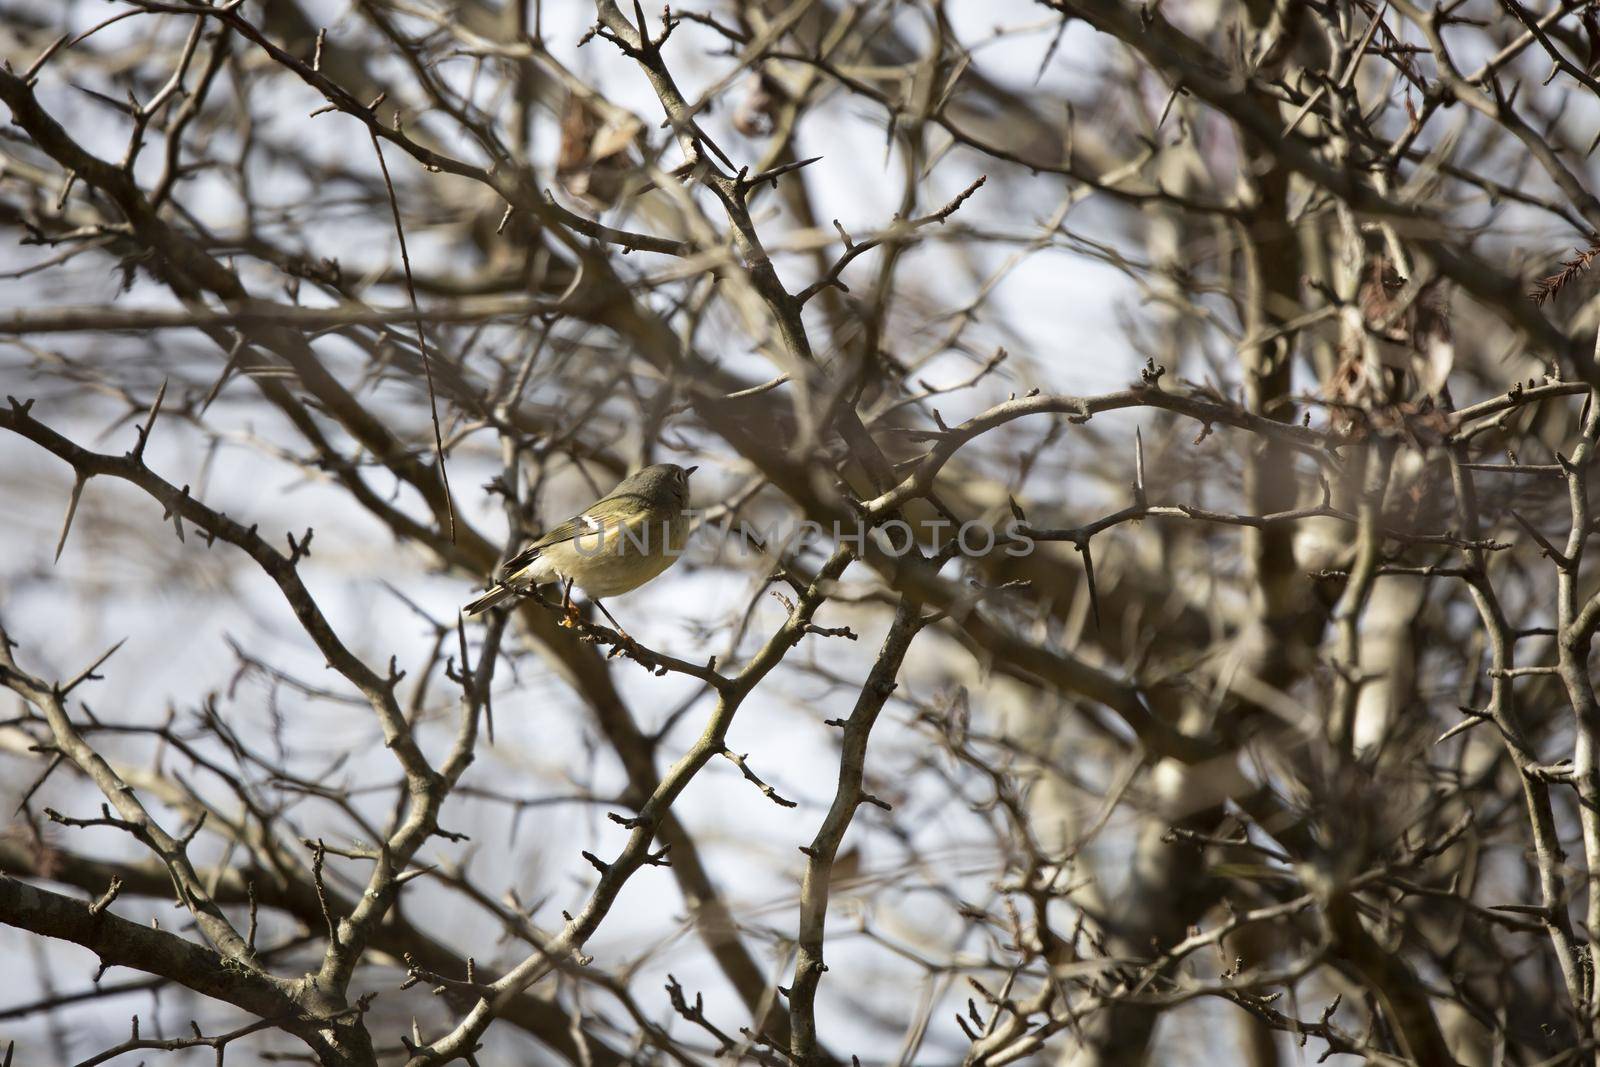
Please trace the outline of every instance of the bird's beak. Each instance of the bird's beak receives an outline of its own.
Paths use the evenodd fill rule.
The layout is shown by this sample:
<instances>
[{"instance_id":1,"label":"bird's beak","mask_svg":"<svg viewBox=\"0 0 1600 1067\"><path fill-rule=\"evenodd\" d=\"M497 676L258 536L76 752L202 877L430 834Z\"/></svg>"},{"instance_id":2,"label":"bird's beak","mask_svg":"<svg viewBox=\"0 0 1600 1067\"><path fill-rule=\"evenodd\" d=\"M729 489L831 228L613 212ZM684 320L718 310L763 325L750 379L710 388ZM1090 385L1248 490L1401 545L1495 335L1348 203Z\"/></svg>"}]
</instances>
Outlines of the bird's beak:
<instances>
[{"instance_id":1,"label":"bird's beak","mask_svg":"<svg viewBox=\"0 0 1600 1067\"><path fill-rule=\"evenodd\" d=\"M697 465L686 468L684 473L686 478L693 474L694 472L698 470L698 465Z\"/></svg>"}]
</instances>

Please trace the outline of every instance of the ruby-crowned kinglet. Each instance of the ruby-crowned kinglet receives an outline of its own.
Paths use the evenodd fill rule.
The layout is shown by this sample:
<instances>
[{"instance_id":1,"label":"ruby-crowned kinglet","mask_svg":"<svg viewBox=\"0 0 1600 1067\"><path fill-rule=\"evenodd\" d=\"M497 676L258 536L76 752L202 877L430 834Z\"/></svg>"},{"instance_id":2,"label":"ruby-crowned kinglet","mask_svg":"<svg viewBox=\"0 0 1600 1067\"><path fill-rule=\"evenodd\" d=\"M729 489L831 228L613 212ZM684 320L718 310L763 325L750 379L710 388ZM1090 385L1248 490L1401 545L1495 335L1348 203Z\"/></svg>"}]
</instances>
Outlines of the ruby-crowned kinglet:
<instances>
[{"instance_id":1,"label":"ruby-crowned kinglet","mask_svg":"<svg viewBox=\"0 0 1600 1067\"><path fill-rule=\"evenodd\" d=\"M485 594L463 607L466 615L476 615L507 599L551 582L575 585L595 601L636 589L669 568L683 551L687 530L688 478L698 468L656 464L642 468L618 484L608 495L545 534L502 566L499 577Z\"/></svg>"}]
</instances>

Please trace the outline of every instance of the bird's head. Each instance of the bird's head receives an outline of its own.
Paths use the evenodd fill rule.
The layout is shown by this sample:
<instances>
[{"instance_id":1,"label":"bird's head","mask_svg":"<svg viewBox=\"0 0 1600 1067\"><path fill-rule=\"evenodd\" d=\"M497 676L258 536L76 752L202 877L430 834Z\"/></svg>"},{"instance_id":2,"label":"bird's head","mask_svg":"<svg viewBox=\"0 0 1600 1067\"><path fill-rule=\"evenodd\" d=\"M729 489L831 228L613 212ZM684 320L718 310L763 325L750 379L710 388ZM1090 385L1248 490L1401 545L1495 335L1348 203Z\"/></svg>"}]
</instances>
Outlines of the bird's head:
<instances>
[{"instance_id":1,"label":"bird's head","mask_svg":"<svg viewBox=\"0 0 1600 1067\"><path fill-rule=\"evenodd\" d=\"M689 496L689 479L698 466L685 467L675 464L663 463L646 466L627 478L617 489L617 493L630 492L658 501L675 503L680 508L687 504Z\"/></svg>"}]
</instances>

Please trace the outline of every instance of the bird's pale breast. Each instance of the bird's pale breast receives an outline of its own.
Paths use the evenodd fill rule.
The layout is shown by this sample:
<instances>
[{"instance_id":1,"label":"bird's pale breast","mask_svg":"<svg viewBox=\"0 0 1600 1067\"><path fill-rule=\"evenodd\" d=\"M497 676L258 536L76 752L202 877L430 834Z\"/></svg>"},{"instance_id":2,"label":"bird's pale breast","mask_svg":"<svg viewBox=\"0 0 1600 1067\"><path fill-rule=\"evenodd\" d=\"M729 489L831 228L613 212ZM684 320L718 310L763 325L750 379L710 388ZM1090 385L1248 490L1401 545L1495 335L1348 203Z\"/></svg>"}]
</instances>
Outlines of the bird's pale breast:
<instances>
[{"instance_id":1,"label":"bird's pale breast","mask_svg":"<svg viewBox=\"0 0 1600 1067\"><path fill-rule=\"evenodd\" d=\"M529 573L535 582L572 580L574 585L593 598L601 599L626 593L646 583L670 567L682 552L687 524L686 517L680 514L671 522L652 522L640 528L623 529L619 527L584 534L572 541L550 546L542 551L537 562L549 575Z\"/></svg>"}]
</instances>

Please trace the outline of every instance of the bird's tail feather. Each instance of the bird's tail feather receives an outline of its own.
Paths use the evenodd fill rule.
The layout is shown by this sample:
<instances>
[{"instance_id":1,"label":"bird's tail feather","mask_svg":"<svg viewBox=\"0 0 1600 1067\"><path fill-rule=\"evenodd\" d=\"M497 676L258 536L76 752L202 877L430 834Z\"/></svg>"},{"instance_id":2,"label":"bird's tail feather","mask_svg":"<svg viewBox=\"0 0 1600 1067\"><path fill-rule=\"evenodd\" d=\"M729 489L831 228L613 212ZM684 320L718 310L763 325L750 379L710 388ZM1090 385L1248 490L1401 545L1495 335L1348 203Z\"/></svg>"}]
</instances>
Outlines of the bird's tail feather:
<instances>
[{"instance_id":1,"label":"bird's tail feather","mask_svg":"<svg viewBox=\"0 0 1600 1067\"><path fill-rule=\"evenodd\" d=\"M465 605L463 610L466 615L473 616L483 612L507 599L517 595L518 590L505 584L499 584L489 590L482 596Z\"/></svg>"}]
</instances>

